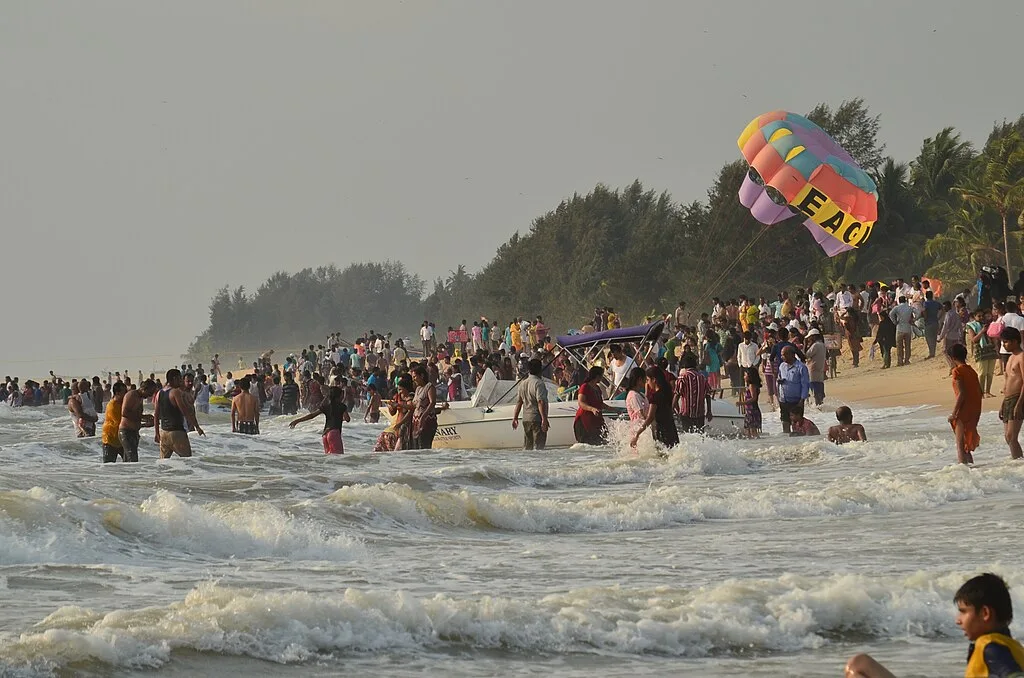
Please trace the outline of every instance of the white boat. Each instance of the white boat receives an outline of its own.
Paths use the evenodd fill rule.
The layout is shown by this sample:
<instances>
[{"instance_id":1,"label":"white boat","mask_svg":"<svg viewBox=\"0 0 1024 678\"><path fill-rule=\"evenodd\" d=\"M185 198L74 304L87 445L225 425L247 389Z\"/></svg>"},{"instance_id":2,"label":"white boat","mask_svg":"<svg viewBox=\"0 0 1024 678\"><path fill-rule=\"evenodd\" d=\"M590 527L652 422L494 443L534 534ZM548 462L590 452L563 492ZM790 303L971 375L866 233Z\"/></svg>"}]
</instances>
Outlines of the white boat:
<instances>
[{"instance_id":1,"label":"white boat","mask_svg":"<svg viewBox=\"0 0 1024 678\"><path fill-rule=\"evenodd\" d=\"M449 408L438 414L438 427L432 447L436 449L506 449L523 448L523 431L521 426L515 430L511 426L517 395L518 381L498 380L491 371L486 371L471 400L449 403ZM550 399L548 412L549 428L546 447L567 447L575 443L573 424L577 408L576 402L554 401L558 388L551 380L545 380Z\"/></svg>"},{"instance_id":2,"label":"white boat","mask_svg":"<svg viewBox=\"0 0 1024 678\"><path fill-rule=\"evenodd\" d=\"M515 430L511 427L519 381L499 380L491 371L487 371L470 400L449 403L449 408L438 414L438 426L432 449L520 449L523 444L522 428ZM636 356L640 355L639 346L660 335L664 323L659 321L650 325L558 338L558 344L575 360L582 362L610 343L637 344ZM545 380L549 396L547 448L567 447L576 443L573 424L578 407L575 399L568 401L555 400L559 387L551 380ZM712 399L712 419L704 429L704 434L719 437L731 437L743 432L744 415L733 402L720 399ZM625 401L608 399L605 403L625 416ZM605 418L615 418L616 414L611 412ZM388 417L386 408L381 411Z\"/></svg>"}]
</instances>

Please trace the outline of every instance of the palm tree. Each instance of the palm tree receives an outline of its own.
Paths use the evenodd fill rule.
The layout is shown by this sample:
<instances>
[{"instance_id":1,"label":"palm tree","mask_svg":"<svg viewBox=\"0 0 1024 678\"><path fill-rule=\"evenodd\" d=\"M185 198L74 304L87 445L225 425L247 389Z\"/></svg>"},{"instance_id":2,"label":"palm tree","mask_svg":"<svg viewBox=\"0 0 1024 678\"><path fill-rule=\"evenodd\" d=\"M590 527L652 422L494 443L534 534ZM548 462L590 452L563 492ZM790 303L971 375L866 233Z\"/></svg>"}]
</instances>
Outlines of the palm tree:
<instances>
[{"instance_id":1,"label":"palm tree","mask_svg":"<svg viewBox=\"0 0 1024 678\"><path fill-rule=\"evenodd\" d=\"M985 150L980 181L966 186L959 186L954 189L964 200L997 213L1001 219L1005 261L1007 273L1011 278L1008 218L1011 213L1020 212L1024 202L1024 141L1019 132L1015 131L995 141Z\"/></svg>"},{"instance_id":2,"label":"palm tree","mask_svg":"<svg viewBox=\"0 0 1024 678\"><path fill-rule=\"evenodd\" d=\"M1006 254L992 244L998 240L997 228L991 219L986 219L987 214L984 208L968 204L950 213L951 223L947 231L929 239L924 248L926 254L935 257L936 263L928 270L928 275L939 279L950 285L958 287L963 284L969 284L982 266L996 263Z\"/></svg>"},{"instance_id":3,"label":"palm tree","mask_svg":"<svg viewBox=\"0 0 1024 678\"><path fill-rule=\"evenodd\" d=\"M911 184L916 195L923 204L944 201L948 201L950 192L954 186L961 182L975 154L970 141L960 141L960 136L953 127L946 127L933 138L926 138L922 144L921 152L916 160L911 163Z\"/></svg>"}]
</instances>

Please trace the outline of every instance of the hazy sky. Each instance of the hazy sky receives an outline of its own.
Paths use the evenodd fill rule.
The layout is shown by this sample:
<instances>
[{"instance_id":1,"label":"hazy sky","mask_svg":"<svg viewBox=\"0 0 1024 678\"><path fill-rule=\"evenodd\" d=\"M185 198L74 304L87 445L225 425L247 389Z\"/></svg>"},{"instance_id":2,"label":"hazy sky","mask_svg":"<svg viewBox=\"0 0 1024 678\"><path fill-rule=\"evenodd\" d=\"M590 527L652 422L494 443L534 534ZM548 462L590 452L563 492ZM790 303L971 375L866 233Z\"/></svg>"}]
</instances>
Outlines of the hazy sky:
<instances>
[{"instance_id":1,"label":"hazy sky","mask_svg":"<svg viewBox=\"0 0 1024 678\"><path fill-rule=\"evenodd\" d=\"M172 361L207 324L209 297L224 284L256 286L276 270L395 257L428 280L462 263L477 271L501 242L575 191L588 192L598 181L617 188L636 178L683 201L702 198L718 167L739 155L734 141L749 119L777 107L800 112L860 95L882 119L882 136L895 158L911 160L925 137L950 124L980 143L996 121L1024 113L1019 53L1024 3L1019 0L965 2L954 0L809 2L548 0L495 2L242 0L106 1L7 0L0 4L0 208L4 261L0 372L36 376L48 370L150 369Z\"/></svg>"}]
</instances>

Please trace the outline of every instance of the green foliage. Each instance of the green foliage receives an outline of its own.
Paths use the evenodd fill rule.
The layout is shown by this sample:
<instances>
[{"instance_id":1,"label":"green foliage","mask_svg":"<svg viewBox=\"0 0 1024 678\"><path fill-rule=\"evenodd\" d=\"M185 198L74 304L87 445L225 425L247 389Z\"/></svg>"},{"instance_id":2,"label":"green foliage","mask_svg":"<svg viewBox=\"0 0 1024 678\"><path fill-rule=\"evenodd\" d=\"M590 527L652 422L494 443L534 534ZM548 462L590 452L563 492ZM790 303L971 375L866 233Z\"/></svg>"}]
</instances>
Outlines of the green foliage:
<instances>
[{"instance_id":1,"label":"green foliage","mask_svg":"<svg viewBox=\"0 0 1024 678\"><path fill-rule=\"evenodd\" d=\"M756 222L736 198L747 166L740 160L723 165L703 200L679 205L666 193L645 189L639 180L617 191L599 184L587 195L575 194L535 220L525 234L515 233L480 271L472 274L462 264L435 282L422 302L423 283L398 263L355 264L341 271L332 266L293 274L275 273L251 296L242 288L219 290L210 304L210 325L189 350L197 355L237 348L262 349L271 346L294 346L336 330L350 336L371 328L410 332L426 317L441 328L484 316L502 326L515 317L542 315L556 331L585 324L595 306L612 306L623 314L623 323L642 322L642 309L669 310L682 298L695 314L706 308L712 296L731 298L743 295L774 297L779 290L909 276L926 271L956 289L974 278L979 266L1019 256L1024 198L1024 118L996 125L980 154L950 126L923 140L918 157L905 164L885 155L879 139L880 119L858 98L833 107L821 103L807 115L842 144L876 181L880 214L870 240L857 250L830 259L824 255L797 218L768 228Z\"/></svg>"},{"instance_id":2,"label":"green foliage","mask_svg":"<svg viewBox=\"0 0 1024 678\"><path fill-rule=\"evenodd\" d=\"M408 272L402 263L388 262L353 264L342 270L332 266L304 269L293 275L277 271L254 294L249 296L241 286L231 291L226 287L217 292L210 304L210 326L189 346L188 355L206 359L214 353L261 351L271 347L294 347L309 343L314 338L338 331L344 336L354 336L368 329L413 327L421 321L423 284L419 277Z\"/></svg>"},{"instance_id":3,"label":"green foliage","mask_svg":"<svg viewBox=\"0 0 1024 678\"><path fill-rule=\"evenodd\" d=\"M824 103L818 104L806 117L818 125L831 136L868 172L875 171L882 163L885 146L877 141L880 128L880 115L872 116L862 98L856 98L842 103L834 110Z\"/></svg>"}]
</instances>

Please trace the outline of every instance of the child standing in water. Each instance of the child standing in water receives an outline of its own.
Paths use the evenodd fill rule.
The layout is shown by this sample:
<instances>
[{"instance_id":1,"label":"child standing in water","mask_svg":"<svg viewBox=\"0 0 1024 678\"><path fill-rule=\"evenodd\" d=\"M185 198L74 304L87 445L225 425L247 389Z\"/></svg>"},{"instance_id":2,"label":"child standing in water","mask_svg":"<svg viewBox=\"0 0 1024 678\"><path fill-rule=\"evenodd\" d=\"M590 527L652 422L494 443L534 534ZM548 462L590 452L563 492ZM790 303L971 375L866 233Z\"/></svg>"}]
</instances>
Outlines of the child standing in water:
<instances>
[{"instance_id":1,"label":"child standing in water","mask_svg":"<svg viewBox=\"0 0 1024 678\"><path fill-rule=\"evenodd\" d=\"M288 427L293 428L298 424L313 419L321 414L325 415L325 424L322 436L322 442L325 454L344 454L344 448L341 434L343 422L350 422L350 416L344 398L344 390L338 386L333 386L329 389L327 398L321 403L319 409L292 421Z\"/></svg>"},{"instance_id":2,"label":"child standing in water","mask_svg":"<svg viewBox=\"0 0 1024 678\"><path fill-rule=\"evenodd\" d=\"M379 423L380 413L381 399L375 384L372 383L367 385L368 400L367 405L367 410L364 416L364 422Z\"/></svg>"},{"instance_id":3,"label":"child standing in water","mask_svg":"<svg viewBox=\"0 0 1024 678\"><path fill-rule=\"evenodd\" d=\"M759 438L762 428L762 414L758 404L762 382L756 367L749 367L743 369L744 382L746 387L737 403L738 406L743 407L744 415L744 435L749 438Z\"/></svg>"}]
</instances>

